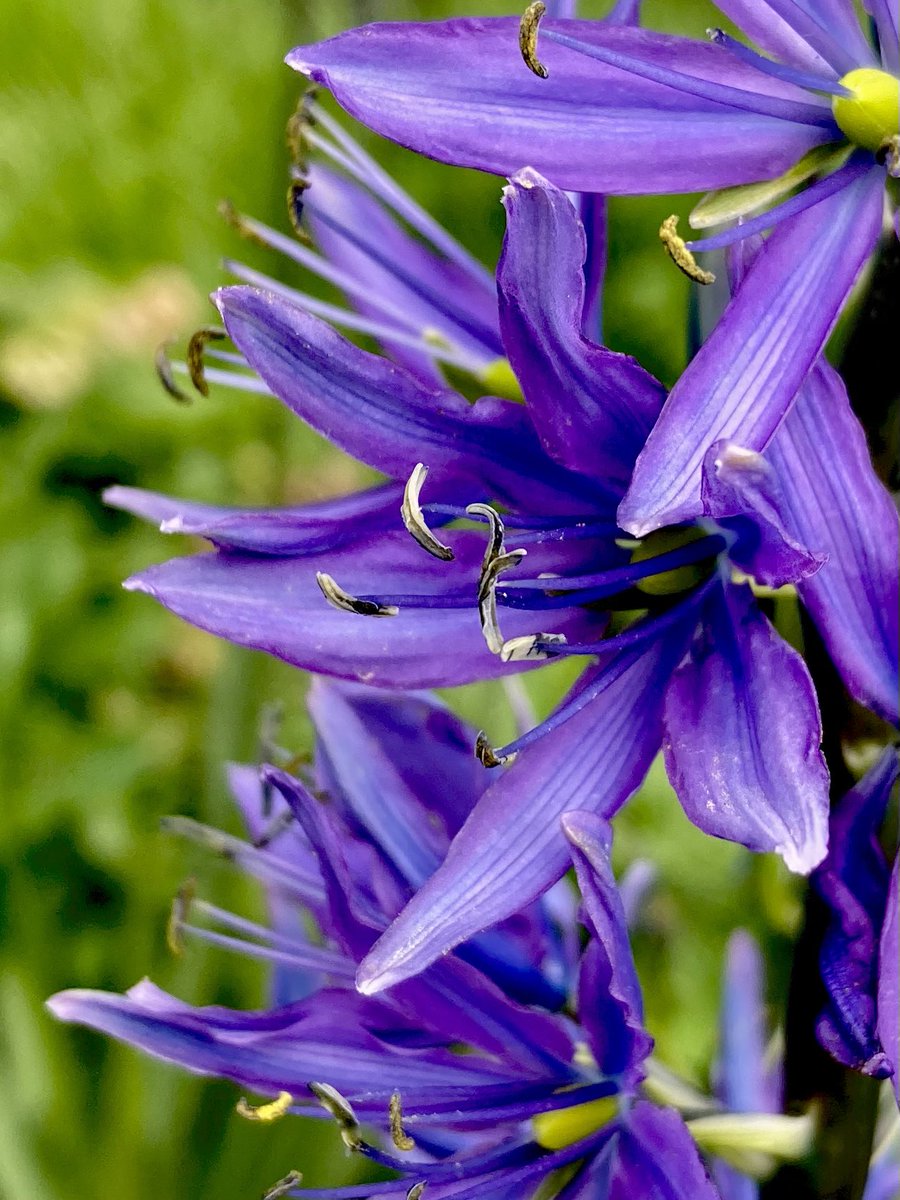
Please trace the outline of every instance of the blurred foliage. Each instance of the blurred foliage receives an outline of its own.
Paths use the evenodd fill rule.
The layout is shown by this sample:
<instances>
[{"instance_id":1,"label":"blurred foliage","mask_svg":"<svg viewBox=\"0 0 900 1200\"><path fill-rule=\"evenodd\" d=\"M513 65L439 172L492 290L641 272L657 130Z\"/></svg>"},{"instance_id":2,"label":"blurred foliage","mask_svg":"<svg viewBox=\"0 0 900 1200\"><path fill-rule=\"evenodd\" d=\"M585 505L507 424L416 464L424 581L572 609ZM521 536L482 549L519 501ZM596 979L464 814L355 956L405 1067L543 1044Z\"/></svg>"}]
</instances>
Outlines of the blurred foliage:
<instances>
[{"instance_id":1,"label":"blurred foliage","mask_svg":"<svg viewBox=\"0 0 900 1200\"><path fill-rule=\"evenodd\" d=\"M145 973L186 999L248 1006L264 1002L263 974L240 959L194 949L181 961L166 954L163 932L169 899L186 874L199 873L205 891L252 913L259 899L240 879L157 831L161 814L176 811L233 828L221 773L225 759L253 756L258 711L275 695L287 702L286 743L307 744L300 677L281 664L216 642L118 585L132 570L187 548L102 505L100 490L114 481L225 503L276 503L339 492L357 484L359 469L323 447L271 399L222 393L184 407L162 394L151 369L154 346L184 336L211 314L203 295L221 281L220 255L237 252L268 271L284 269L238 239L215 215L220 197L282 227L286 159L281 131L299 87L280 59L289 46L364 20L511 11L501 4L135 0L49 0L0 8L0 41L7 52L0 120L0 416L3 570L0 574L0 769L6 808L0 860L0 1194L10 1200L73 1200L104 1195L228 1200L251 1197L296 1165L312 1184L345 1169L330 1132L291 1121L273 1128L250 1126L233 1115L234 1088L188 1077L82 1031L56 1026L41 1008L47 994L69 985L124 989ZM660 861L661 882L637 941L651 1024L668 1061L701 1079L711 1063L722 945L732 925L752 913L763 935L789 934L794 910L790 887L760 875L773 869L690 829L658 771L651 782L620 822L619 860L651 853ZM672 202L614 203L606 337L672 381L685 359L686 282L663 260L654 231ZM393 147L378 147L388 167L488 262L495 256L502 227L497 181L419 161ZM659 0L646 6L651 24L703 30L705 4ZM502 694L477 686L454 701L500 733ZM552 670L529 682L539 707L546 708L565 682Z\"/></svg>"}]
</instances>

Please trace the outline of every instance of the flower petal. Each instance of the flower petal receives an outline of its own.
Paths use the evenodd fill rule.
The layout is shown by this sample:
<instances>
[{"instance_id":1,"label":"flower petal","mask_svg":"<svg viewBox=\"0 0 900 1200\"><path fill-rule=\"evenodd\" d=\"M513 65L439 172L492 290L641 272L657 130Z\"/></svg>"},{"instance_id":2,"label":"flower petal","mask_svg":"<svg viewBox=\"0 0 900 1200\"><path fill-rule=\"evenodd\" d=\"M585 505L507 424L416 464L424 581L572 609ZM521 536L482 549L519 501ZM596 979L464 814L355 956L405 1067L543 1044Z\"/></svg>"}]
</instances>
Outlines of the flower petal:
<instances>
[{"instance_id":1,"label":"flower petal","mask_svg":"<svg viewBox=\"0 0 900 1200\"><path fill-rule=\"evenodd\" d=\"M868 169L839 191L776 228L753 263L715 330L676 384L637 462L631 486L618 512L621 525L639 537L663 525L695 517L701 512L701 463L710 445L725 438L757 452L765 448L796 398L800 386L821 351L858 274L875 245L880 232L883 206L883 174L880 168Z\"/></svg>"},{"instance_id":2,"label":"flower petal","mask_svg":"<svg viewBox=\"0 0 900 1200\"><path fill-rule=\"evenodd\" d=\"M879 950L879 974L877 994L878 1008L877 1033L885 1054L893 1068L893 1087L900 1105L900 932L898 925L900 918L900 854L894 862Z\"/></svg>"},{"instance_id":3,"label":"flower petal","mask_svg":"<svg viewBox=\"0 0 900 1200\"><path fill-rule=\"evenodd\" d=\"M757 607L748 586L726 585L707 607L706 618L684 663L678 668L667 690L665 709L666 740L664 746L668 774L690 820L707 833L743 844L754 851L778 851L791 870L806 873L819 863L827 851L828 773L819 748L821 725L814 689L802 658L779 637Z\"/></svg>"},{"instance_id":4,"label":"flower petal","mask_svg":"<svg viewBox=\"0 0 900 1200\"><path fill-rule=\"evenodd\" d=\"M718 1195L705 1170L696 1145L680 1115L673 1110L658 1108L640 1099L631 1109L626 1123L619 1136L609 1200L686 1200L718 1200Z\"/></svg>"},{"instance_id":5,"label":"flower petal","mask_svg":"<svg viewBox=\"0 0 900 1200\"><path fill-rule=\"evenodd\" d=\"M663 405L664 388L633 359L590 342L581 334L585 287L583 271L586 249L584 230L568 197L529 168L514 175L503 193L508 225L498 272L501 329L508 357L521 385L532 418L546 451L564 466L599 479L621 491L628 482L635 459Z\"/></svg>"},{"instance_id":6,"label":"flower petal","mask_svg":"<svg viewBox=\"0 0 900 1200\"><path fill-rule=\"evenodd\" d=\"M844 384L838 373L823 360L814 367L788 416L765 452L783 483L784 512L797 539L813 550L827 552L828 560L820 572L798 583L800 596L813 617L842 676L853 696L893 723L898 721L898 544L900 532L895 504L874 472L863 431L852 411Z\"/></svg>"},{"instance_id":7,"label":"flower petal","mask_svg":"<svg viewBox=\"0 0 900 1200\"><path fill-rule=\"evenodd\" d=\"M588 673L583 687L597 689L594 698L558 728L524 752L487 790L451 846L447 859L370 952L360 969L357 985L367 991L377 991L415 973L466 938L504 918L541 894L566 871L571 853L558 820L563 813L576 807L610 816L639 785L659 745L661 700L664 682L683 651L682 633L648 647L619 652L609 663Z\"/></svg>"},{"instance_id":8,"label":"flower petal","mask_svg":"<svg viewBox=\"0 0 900 1200\"><path fill-rule=\"evenodd\" d=\"M529 163L559 186L578 191L635 194L702 190L762 179L782 172L811 147L833 136L827 129L737 108L683 92L593 60L564 46L548 46L549 79L538 79L523 66L518 47L518 19L503 18L371 25L289 53L287 64L331 90L342 107L378 133L439 160L509 175ZM668 68L747 92L751 106L757 95L808 104L802 91L768 77L713 45L595 21L546 23L591 45L605 46L657 67Z\"/></svg>"},{"instance_id":9,"label":"flower petal","mask_svg":"<svg viewBox=\"0 0 900 1200\"><path fill-rule=\"evenodd\" d=\"M738 929L730 937L727 948L721 1016L721 1042L716 1091L725 1108L734 1112L772 1113L780 1111L779 1097L774 1094L766 1068L766 1050L764 964L758 944L747 930Z\"/></svg>"}]
</instances>

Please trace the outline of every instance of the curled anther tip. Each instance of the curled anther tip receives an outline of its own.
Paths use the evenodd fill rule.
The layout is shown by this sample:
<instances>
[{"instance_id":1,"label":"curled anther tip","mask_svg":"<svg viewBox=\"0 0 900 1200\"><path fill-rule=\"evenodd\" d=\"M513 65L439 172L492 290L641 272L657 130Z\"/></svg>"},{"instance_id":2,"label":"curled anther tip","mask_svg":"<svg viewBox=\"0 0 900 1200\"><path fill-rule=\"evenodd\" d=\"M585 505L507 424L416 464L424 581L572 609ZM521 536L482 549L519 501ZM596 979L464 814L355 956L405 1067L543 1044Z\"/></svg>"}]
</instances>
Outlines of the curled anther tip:
<instances>
[{"instance_id":1,"label":"curled anther tip","mask_svg":"<svg viewBox=\"0 0 900 1200\"><path fill-rule=\"evenodd\" d=\"M195 877L189 877L179 888L173 898L166 926L166 943L171 953L180 958L184 953L184 943L183 928L188 919L191 907L196 895L196 881Z\"/></svg>"},{"instance_id":2,"label":"curled anther tip","mask_svg":"<svg viewBox=\"0 0 900 1200\"><path fill-rule=\"evenodd\" d=\"M420 1198L423 1194L427 1185L426 1181L421 1181L412 1185L408 1190L406 1194L405 1200L420 1200Z\"/></svg>"},{"instance_id":3,"label":"curled anther tip","mask_svg":"<svg viewBox=\"0 0 900 1200\"><path fill-rule=\"evenodd\" d=\"M251 1121L267 1123L281 1119L289 1110L293 1102L293 1095L286 1091L281 1091L273 1101L259 1105L250 1104L245 1097L239 1098L234 1110L243 1118Z\"/></svg>"},{"instance_id":4,"label":"curled anther tip","mask_svg":"<svg viewBox=\"0 0 900 1200\"><path fill-rule=\"evenodd\" d=\"M263 1194L262 1200L279 1200L289 1194L291 1190L300 1185L303 1177L301 1172L297 1170L291 1170L282 1179L278 1181Z\"/></svg>"},{"instance_id":5,"label":"curled anther tip","mask_svg":"<svg viewBox=\"0 0 900 1200\"><path fill-rule=\"evenodd\" d=\"M506 640L500 648L500 660L505 663L532 660L542 660L554 657L553 647L565 645L567 641L565 634L551 633L540 633L511 638Z\"/></svg>"},{"instance_id":6,"label":"curled anther tip","mask_svg":"<svg viewBox=\"0 0 900 1200\"><path fill-rule=\"evenodd\" d=\"M341 611L369 617L392 617L399 614L398 606L355 597L339 586L332 576L324 572L316 572L316 581L326 600L334 607Z\"/></svg>"},{"instance_id":7,"label":"curled anther tip","mask_svg":"<svg viewBox=\"0 0 900 1200\"><path fill-rule=\"evenodd\" d=\"M483 766L490 769L511 763L516 758L514 754L504 756L497 754L485 735L484 731L480 731L477 735L474 750L475 756Z\"/></svg>"},{"instance_id":8,"label":"curled anther tip","mask_svg":"<svg viewBox=\"0 0 900 1200\"><path fill-rule=\"evenodd\" d=\"M401 506L401 515L405 528L420 546L435 557L443 561L451 561L455 558L452 548L441 542L432 532L425 521L420 504L420 494L429 469L419 462L414 468L404 488L403 500Z\"/></svg>"},{"instance_id":9,"label":"curled anther tip","mask_svg":"<svg viewBox=\"0 0 900 1200\"><path fill-rule=\"evenodd\" d=\"M400 1151L408 1152L414 1149L416 1144L413 1138L406 1134L403 1124L403 1118L401 1096L400 1092L394 1092L391 1096L389 1104L389 1116L391 1137L394 1145Z\"/></svg>"},{"instance_id":10,"label":"curled anther tip","mask_svg":"<svg viewBox=\"0 0 900 1200\"><path fill-rule=\"evenodd\" d=\"M336 1122L345 1145L350 1149L357 1150L363 1145L359 1123L353 1108L337 1089L326 1083L311 1081L307 1086L323 1108L329 1113Z\"/></svg>"},{"instance_id":11,"label":"curled anther tip","mask_svg":"<svg viewBox=\"0 0 900 1200\"><path fill-rule=\"evenodd\" d=\"M154 354L154 365L157 376L164 389L168 394L181 403L191 404L191 397L179 387L175 379L172 363L169 353L171 342L163 342L157 348Z\"/></svg>"},{"instance_id":12,"label":"curled anther tip","mask_svg":"<svg viewBox=\"0 0 900 1200\"><path fill-rule=\"evenodd\" d=\"M479 603L483 603L493 590L499 576L506 571L516 567L527 555L527 551L524 547L493 556L483 567L479 581L477 597Z\"/></svg>"},{"instance_id":13,"label":"curled anther tip","mask_svg":"<svg viewBox=\"0 0 900 1200\"><path fill-rule=\"evenodd\" d=\"M694 281L704 285L714 284L716 278L715 274L700 267L687 245L677 232L677 227L679 219L675 213L664 220L659 230L659 236L669 256L682 272Z\"/></svg>"},{"instance_id":14,"label":"curled anther tip","mask_svg":"<svg viewBox=\"0 0 900 1200\"><path fill-rule=\"evenodd\" d=\"M533 73L540 78L546 79L549 73L538 57L537 52L538 31L540 23L546 12L546 5L538 0L538 2L530 4L524 12L520 21L519 34L519 47L524 62Z\"/></svg>"},{"instance_id":15,"label":"curled anther tip","mask_svg":"<svg viewBox=\"0 0 900 1200\"><path fill-rule=\"evenodd\" d=\"M205 377L204 364L204 355L206 347L211 341L218 341L225 340L228 336L225 330L219 327L211 326L205 326L196 331L192 336L188 344L186 360L190 378L197 391L206 398L209 394L209 386Z\"/></svg>"}]
</instances>

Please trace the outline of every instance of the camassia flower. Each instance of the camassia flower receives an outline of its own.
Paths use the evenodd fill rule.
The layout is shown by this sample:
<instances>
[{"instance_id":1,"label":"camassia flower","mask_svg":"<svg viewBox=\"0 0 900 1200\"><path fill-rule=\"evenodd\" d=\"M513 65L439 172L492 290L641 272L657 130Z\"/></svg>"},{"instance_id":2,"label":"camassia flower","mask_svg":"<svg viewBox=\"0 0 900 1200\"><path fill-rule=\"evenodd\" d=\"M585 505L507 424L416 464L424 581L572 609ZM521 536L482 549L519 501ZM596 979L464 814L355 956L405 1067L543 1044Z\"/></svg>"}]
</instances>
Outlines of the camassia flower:
<instances>
[{"instance_id":1,"label":"camassia flower","mask_svg":"<svg viewBox=\"0 0 900 1200\"><path fill-rule=\"evenodd\" d=\"M691 215L692 225L713 235L685 244L670 217L659 233L674 257L695 279L710 282L692 254L728 245L759 230L773 230L742 289L674 389L637 463L633 481L618 513L621 525L636 535L700 515L704 455L710 445L725 438L762 452L787 413L881 233L885 194L895 207L900 158L897 7L891 0L866 0L878 44L873 46L851 0L720 0L719 5L766 54L761 54L716 29L709 43L600 22L546 19L537 31L544 4L531 4L519 29L512 18L372 25L290 52L288 64L331 91L346 110L378 132L437 159L507 175L527 162L564 189L606 193L679 193L723 188L704 198Z\"/></svg>"},{"instance_id":2,"label":"camassia flower","mask_svg":"<svg viewBox=\"0 0 900 1200\"><path fill-rule=\"evenodd\" d=\"M252 840L246 841L174 819L173 823L266 884L273 918L268 928L183 893L176 902L170 934L177 944L198 936L276 965L276 1006L253 1012L187 1005L145 981L123 996L92 991L65 991L48 1002L56 1017L94 1028L194 1072L228 1078L267 1097L258 1107L242 1099L238 1108L248 1118L266 1122L292 1111L336 1119L346 1146L396 1174L392 1180L319 1190L299 1190L300 1172L292 1171L266 1195L342 1198L429 1196L467 1200L535 1195L621 1200L716 1200L688 1122L673 1108L655 1104L644 1094L678 1093L666 1072L644 1087L652 1041L643 1026L641 994L630 951L623 907L609 864L610 826L590 813L569 813L564 826L582 897L580 921L588 937L582 949L576 899L568 883L503 926L463 947L417 978L376 999L353 990L355 964L446 850L449 838L484 785L469 751L471 732L425 694L395 695L321 680L313 685L311 709L316 738L316 757L305 782L276 767L231 769L231 783ZM740 1146L741 1108L726 1137L723 1106L689 1092L683 1108L703 1112L709 1138L711 1115L720 1114L716 1145ZM756 1073L761 1065L746 1063L747 1029L723 1047L725 1060Z\"/></svg>"},{"instance_id":3,"label":"camassia flower","mask_svg":"<svg viewBox=\"0 0 900 1200\"><path fill-rule=\"evenodd\" d=\"M317 530L315 546L272 548L265 514L241 514L241 552L220 537L218 519L171 501L130 493L125 502L219 541L219 551L154 566L129 582L200 627L321 673L392 687L456 684L563 654L598 659L549 720L498 751L479 741L484 763L518 758L487 790L441 866L365 965L364 987L382 986L419 970L442 952L530 902L564 873L570 857L558 818L573 806L610 817L639 784L660 745L684 810L703 830L759 850L777 850L795 870L808 871L825 855L827 830L827 776L819 751L819 717L813 687L801 658L775 633L737 569L774 588L794 580L854 693L887 716L896 710L895 511L869 465L864 441L836 372L819 364L765 458L729 442L710 447L705 464L704 519L634 543L618 538L614 512L664 392L636 363L583 337L585 235L567 196L528 170L506 190L508 229L498 275L500 336L526 404L486 398L474 404L344 340L288 297L247 287L226 288L216 296L230 336L267 386L297 413L343 448L397 480L392 497L412 535L386 530L386 507L361 522L364 500L339 501L346 515ZM610 627L611 613L645 613L630 624ZM482 530L445 527L471 518ZM424 460L433 472L423 490Z\"/></svg>"}]
</instances>

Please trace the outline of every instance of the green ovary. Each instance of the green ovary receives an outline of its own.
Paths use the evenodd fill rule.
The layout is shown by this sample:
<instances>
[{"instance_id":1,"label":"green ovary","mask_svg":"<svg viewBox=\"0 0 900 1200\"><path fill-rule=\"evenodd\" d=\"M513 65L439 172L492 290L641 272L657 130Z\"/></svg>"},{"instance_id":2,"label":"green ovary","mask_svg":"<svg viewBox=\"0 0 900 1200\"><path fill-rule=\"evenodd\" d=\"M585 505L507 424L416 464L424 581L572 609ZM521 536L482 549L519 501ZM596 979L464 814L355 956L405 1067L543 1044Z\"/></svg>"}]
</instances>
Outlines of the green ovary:
<instances>
[{"instance_id":1,"label":"green ovary","mask_svg":"<svg viewBox=\"0 0 900 1200\"><path fill-rule=\"evenodd\" d=\"M897 136L900 129L900 80L884 71L872 68L862 68L851 71L840 80L841 85L854 93L852 97L835 97L832 104L835 121L851 142L875 152L891 138Z\"/></svg>"},{"instance_id":2,"label":"green ovary","mask_svg":"<svg viewBox=\"0 0 900 1200\"><path fill-rule=\"evenodd\" d=\"M537 1115L531 1120L535 1139L540 1146L550 1150L562 1149L579 1141L600 1129L618 1114L619 1098L614 1095L578 1105Z\"/></svg>"}]
</instances>

